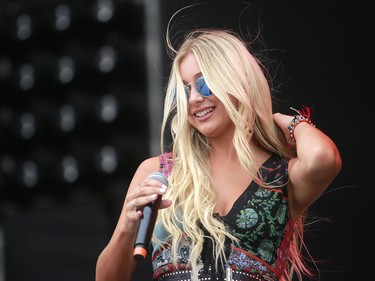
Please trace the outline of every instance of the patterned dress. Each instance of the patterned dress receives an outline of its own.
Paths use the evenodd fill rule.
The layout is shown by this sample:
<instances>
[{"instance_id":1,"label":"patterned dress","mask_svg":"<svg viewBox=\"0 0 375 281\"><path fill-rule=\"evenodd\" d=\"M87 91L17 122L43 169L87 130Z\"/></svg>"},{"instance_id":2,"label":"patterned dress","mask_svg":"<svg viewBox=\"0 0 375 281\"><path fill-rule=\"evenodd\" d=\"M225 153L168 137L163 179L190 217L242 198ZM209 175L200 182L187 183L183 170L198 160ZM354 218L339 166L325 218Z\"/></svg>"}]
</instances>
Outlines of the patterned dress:
<instances>
[{"instance_id":1,"label":"patterned dress","mask_svg":"<svg viewBox=\"0 0 375 281\"><path fill-rule=\"evenodd\" d=\"M288 256L288 251L293 231L293 223L289 216L287 187L288 181L288 160L276 155L272 155L264 163L259 172L264 181L272 184L273 188L262 188L254 181L250 182L248 187L238 198L227 215L223 216L215 215L219 219L223 221L233 235L238 238L239 243L235 245L229 245L229 250L226 267L241 274L252 274L255 278L242 280L279 280L285 269ZM161 247L153 242L153 253L152 260L155 280L164 280L163 277L175 271L189 270L189 258L190 240L186 236L178 248L178 269L174 268L171 258L171 250L169 246ZM173 162L170 158L170 154L160 155L160 170L168 177L173 167ZM156 225L154 232L160 241L169 242L169 235L161 225ZM221 278L215 279L203 278L199 280L225 280ZM205 263L204 256L201 262ZM181 280L179 279L167 279L171 280Z\"/></svg>"}]
</instances>

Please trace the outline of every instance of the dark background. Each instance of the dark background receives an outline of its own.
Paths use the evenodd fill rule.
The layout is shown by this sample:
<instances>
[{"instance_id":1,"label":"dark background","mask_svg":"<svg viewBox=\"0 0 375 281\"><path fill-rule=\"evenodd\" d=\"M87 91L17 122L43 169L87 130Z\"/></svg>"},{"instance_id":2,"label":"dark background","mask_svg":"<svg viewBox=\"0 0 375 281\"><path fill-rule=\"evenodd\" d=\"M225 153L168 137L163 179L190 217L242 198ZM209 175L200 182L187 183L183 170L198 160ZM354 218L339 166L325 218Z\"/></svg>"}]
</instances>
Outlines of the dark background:
<instances>
[{"instance_id":1,"label":"dark background","mask_svg":"<svg viewBox=\"0 0 375 281\"><path fill-rule=\"evenodd\" d=\"M147 84L145 48L145 1L115 1L112 18L100 22L94 18L99 1L55 1L39 0L35 1L1 1L0 6L0 162L1 166L0 189L0 281L33 280L94 280L95 264L97 257L110 238L119 214L128 183L141 160L150 156L147 106ZM178 13L172 24L177 45L179 34L197 27L224 27L234 29L253 42L252 48L268 68L272 77L276 111L293 114L288 107L300 108L304 104L315 109L312 118L315 124L333 139L341 152L343 168L328 190L311 208L312 214L329 219L309 226L306 241L313 257L320 261L320 280L359 280L371 275L371 266L374 262L374 221L373 200L375 193L372 182L372 160L375 156L372 138L375 118L373 113L375 84L373 71L374 57L374 1L222 1L209 0ZM182 1L160 0L160 10L163 65L154 67L165 84L170 62L166 55L164 40L167 22L176 10L199 1ZM70 7L71 24L65 29L57 31L54 25L56 8L63 3ZM57 61L65 56L70 57L74 65L74 74L71 80L58 80L62 70ZM113 68L99 68L99 62L104 59L100 51L103 46L110 46L115 54ZM103 107L103 99L108 96L117 102L108 105L116 116L106 121L99 114ZM75 120L73 128L61 130L61 108L74 108L65 117ZM27 27L28 17L18 18L27 13L32 21L32 33L22 39L16 37L22 23ZM140 265L133 280L150 280L150 269L145 265ZM155 89L155 93L162 95L163 89ZM34 82L28 85L31 76ZM30 64L34 70L30 75Z\"/></svg>"}]
</instances>

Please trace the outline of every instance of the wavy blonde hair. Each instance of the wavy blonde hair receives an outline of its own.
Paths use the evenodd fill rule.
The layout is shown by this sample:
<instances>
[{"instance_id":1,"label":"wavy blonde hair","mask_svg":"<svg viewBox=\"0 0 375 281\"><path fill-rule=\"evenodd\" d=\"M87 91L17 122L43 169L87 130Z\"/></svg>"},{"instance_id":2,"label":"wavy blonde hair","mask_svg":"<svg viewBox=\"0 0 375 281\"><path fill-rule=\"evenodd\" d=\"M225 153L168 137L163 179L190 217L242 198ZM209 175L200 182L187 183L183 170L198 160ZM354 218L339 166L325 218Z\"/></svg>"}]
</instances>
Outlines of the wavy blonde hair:
<instances>
[{"instance_id":1,"label":"wavy blonde hair","mask_svg":"<svg viewBox=\"0 0 375 281\"><path fill-rule=\"evenodd\" d=\"M175 54L167 88L164 109L164 117L161 130L161 145L164 153L165 142L164 137L169 125L172 138L172 151L174 163L173 171L169 177L169 186L166 196L172 200L172 207L160 211L158 221L163 224L172 239L171 244L174 262L177 263L175 254L181 240L185 235L191 240L190 265L196 279L197 267L205 236L201 226L207 230L214 243L214 253L217 261L225 262L224 244L227 237L235 243L237 239L229 233L222 222L214 218L213 213L216 201L216 195L212 186L209 168L210 145L206 137L188 123L188 102L184 89L180 71L180 63L190 52L194 54L203 75L208 86L215 95L224 105L228 114L235 125L233 144L242 166L253 178L263 184L257 172L259 168L255 161L254 155L250 147L250 140L254 139L267 150L284 157L290 157L290 153L286 148L285 139L273 120L272 103L269 85L261 64L255 57L251 55L244 41L234 32L227 30L200 29L189 33L178 51L174 50L167 34L167 43L171 51ZM292 262L299 268L300 263L297 255L297 262ZM232 103L235 98L236 104Z\"/></svg>"}]
</instances>

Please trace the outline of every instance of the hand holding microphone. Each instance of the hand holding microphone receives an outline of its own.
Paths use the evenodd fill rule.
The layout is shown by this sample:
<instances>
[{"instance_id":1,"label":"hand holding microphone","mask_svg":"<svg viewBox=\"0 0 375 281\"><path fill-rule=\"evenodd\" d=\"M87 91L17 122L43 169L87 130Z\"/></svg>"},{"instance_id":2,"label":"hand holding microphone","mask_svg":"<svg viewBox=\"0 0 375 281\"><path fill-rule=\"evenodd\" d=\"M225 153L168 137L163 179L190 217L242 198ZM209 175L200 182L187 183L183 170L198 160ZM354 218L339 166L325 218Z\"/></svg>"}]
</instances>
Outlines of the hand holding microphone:
<instances>
[{"instance_id":1,"label":"hand holding microphone","mask_svg":"<svg viewBox=\"0 0 375 281\"><path fill-rule=\"evenodd\" d=\"M133 255L134 259L140 262L146 258L152 236L152 235L161 201L161 195L156 200L144 206L142 213L142 217L139 226L134 246L134 251ZM163 173L159 172L154 172L149 175L148 179L152 180L156 180L168 187L168 182L166 177Z\"/></svg>"}]
</instances>

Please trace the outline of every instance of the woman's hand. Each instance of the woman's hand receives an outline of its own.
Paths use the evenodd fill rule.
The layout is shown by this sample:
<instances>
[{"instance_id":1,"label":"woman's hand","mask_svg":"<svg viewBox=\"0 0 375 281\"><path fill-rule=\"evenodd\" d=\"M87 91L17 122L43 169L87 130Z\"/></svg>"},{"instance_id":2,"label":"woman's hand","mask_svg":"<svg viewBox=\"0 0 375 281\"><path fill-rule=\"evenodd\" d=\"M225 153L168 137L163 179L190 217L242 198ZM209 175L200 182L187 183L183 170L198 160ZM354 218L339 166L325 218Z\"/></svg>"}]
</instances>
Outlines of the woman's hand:
<instances>
[{"instance_id":1,"label":"woman's hand","mask_svg":"<svg viewBox=\"0 0 375 281\"><path fill-rule=\"evenodd\" d=\"M167 191L167 186L163 185L160 181L150 179L146 179L128 193L125 199L126 205L126 232L136 232L138 228L138 224L142 216L142 211L144 206L156 200L158 196L162 196ZM160 204L159 209L163 209L168 207L171 205L171 201L168 199L163 199Z\"/></svg>"}]
</instances>

